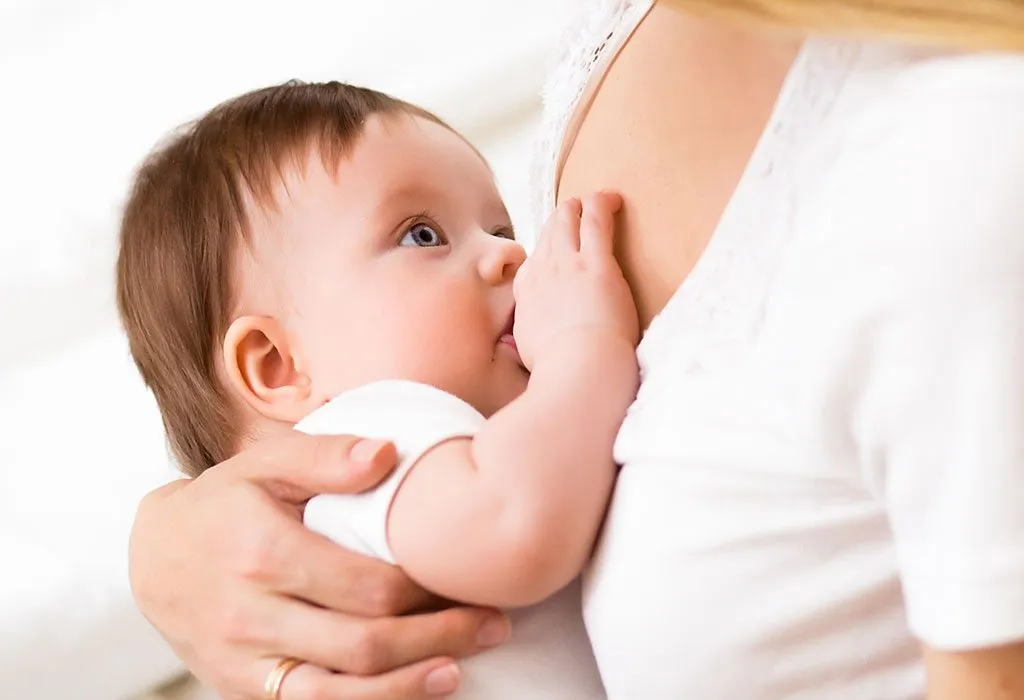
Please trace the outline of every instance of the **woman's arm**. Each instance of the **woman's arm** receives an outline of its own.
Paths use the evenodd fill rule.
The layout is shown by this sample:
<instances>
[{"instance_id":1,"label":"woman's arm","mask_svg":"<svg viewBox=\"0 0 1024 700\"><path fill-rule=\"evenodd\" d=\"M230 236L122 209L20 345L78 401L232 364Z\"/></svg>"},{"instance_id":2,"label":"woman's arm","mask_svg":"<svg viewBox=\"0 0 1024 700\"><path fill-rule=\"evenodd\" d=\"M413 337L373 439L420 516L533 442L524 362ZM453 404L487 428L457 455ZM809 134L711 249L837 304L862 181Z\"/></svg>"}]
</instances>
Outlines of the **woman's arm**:
<instances>
[{"instance_id":1,"label":"woman's arm","mask_svg":"<svg viewBox=\"0 0 1024 700\"><path fill-rule=\"evenodd\" d=\"M865 484L887 511L910 627L926 648L929 696L935 700L1004 700L1024 698L1024 236L1024 62L1007 72L1010 60L965 57L915 65L913 75L846 124L842 151L822 153L813 183L806 183L805 204L793 245L814 256L805 273L819 285L820 327L846 329L842 341L858 370L837 372L837 393L852 385L848 430L857 447ZM957 61L952 71L942 62Z\"/></svg>"},{"instance_id":2,"label":"woman's arm","mask_svg":"<svg viewBox=\"0 0 1024 700\"><path fill-rule=\"evenodd\" d=\"M443 682L456 658L502 641L508 632L507 621L490 611L462 609L400 617L396 615L433 604L432 599L394 568L347 552L302 527L303 503L315 493L350 493L372 487L394 467L395 453L390 444L359 444L353 438L311 437L299 433L260 444L211 469L195 480L175 482L148 495L139 508L130 543L130 579L138 606L195 674L225 698L262 700L264 679L281 657L292 656L308 661L287 676L285 697L406 699L445 696Z\"/></svg>"},{"instance_id":3,"label":"woman's arm","mask_svg":"<svg viewBox=\"0 0 1024 700\"><path fill-rule=\"evenodd\" d=\"M1019 700L1024 697L1024 643L980 651L955 653L926 649L925 658L929 681L929 700Z\"/></svg>"}]
</instances>

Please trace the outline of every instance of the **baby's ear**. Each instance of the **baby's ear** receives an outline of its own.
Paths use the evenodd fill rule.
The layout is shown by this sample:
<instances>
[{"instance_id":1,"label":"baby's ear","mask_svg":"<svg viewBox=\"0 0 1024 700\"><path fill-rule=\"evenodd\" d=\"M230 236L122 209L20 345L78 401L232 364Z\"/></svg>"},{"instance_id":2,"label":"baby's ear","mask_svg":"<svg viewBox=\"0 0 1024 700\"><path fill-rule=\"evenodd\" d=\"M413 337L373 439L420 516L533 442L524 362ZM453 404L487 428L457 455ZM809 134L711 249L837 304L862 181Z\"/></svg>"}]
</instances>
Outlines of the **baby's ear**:
<instances>
[{"instance_id":1,"label":"baby's ear","mask_svg":"<svg viewBox=\"0 0 1024 700\"><path fill-rule=\"evenodd\" d=\"M276 319L260 316L243 316L232 322L225 336L223 347L223 357L226 375L231 386L250 407L264 417L295 424L316 408L309 378L297 369L292 347L287 332Z\"/></svg>"}]
</instances>

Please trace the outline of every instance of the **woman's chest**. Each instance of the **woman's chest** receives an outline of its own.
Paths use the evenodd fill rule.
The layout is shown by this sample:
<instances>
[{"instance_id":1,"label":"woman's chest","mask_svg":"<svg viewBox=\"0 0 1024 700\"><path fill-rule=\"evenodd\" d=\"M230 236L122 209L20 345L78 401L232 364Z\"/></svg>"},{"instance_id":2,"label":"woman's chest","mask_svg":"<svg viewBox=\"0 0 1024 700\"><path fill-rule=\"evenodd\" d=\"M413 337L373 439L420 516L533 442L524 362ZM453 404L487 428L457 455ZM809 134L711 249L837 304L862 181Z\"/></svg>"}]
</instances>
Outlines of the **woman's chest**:
<instances>
[{"instance_id":1,"label":"woman's chest","mask_svg":"<svg viewBox=\"0 0 1024 700\"><path fill-rule=\"evenodd\" d=\"M923 679L918 647L906 625L897 562L884 504L851 434L850 409L859 393L849 368L865 359L856 353L859 315L844 312L790 275L756 274L763 266L729 255L713 277L767 290L743 304L671 303L640 348L645 379L616 440L615 457L622 467L595 560L587 578L585 618L610 698L911 698L921 696ZM763 252L750 260L778 259Z\"/></svg>"},{"instance_id":2,"label":"woman's chest","mask_svg":"<svg viewBox=\"0 0 1024 700\"><path fill-rule=\"evenodd\" d=\"M674 377L648 376L649 392L632 408L616 444L616 457L623 465L595 559L585 582L585 621L610 699L639 698L920 698L924 682L917 645L906 626L896 559L883 506L857 476L856 454L845 446L838 426L795 381L755 381L742 362L718 353L719 366L697 360Z\"/></svg>"},{"instance_id":3,"label":"woman's chest","mask_svg":"<svg viewBox=\"0 0 1024 700\"><path fill-rule=\"evenodd\" d=\"M924 679L918 644L907 628L896 562L884 515L870 501L854 498L842 489L735 471L714 474L723 464L685 465L649 462L625 465L597 552L586 579L584 619L610 700L689 698L693 700L806 698L906 699L923 697Z\"/></svg>"},{"instance_id":4,"label":"woman's chest","mask_svg":"<svg viewBox=\"0 0 1024 700\"><path fill-rule=\"evenodd\" d=\"M756 37L728 30L657 3L615 57L578 119L579 125L568 146L558 188L558 199L584 195L597 189L612 189L623 193L624 205L616 226L616 255L633 292L643 328L658 314L703 254L766 126L798 47L784 47L766 58Z\"/></svg>"}]
</instances>

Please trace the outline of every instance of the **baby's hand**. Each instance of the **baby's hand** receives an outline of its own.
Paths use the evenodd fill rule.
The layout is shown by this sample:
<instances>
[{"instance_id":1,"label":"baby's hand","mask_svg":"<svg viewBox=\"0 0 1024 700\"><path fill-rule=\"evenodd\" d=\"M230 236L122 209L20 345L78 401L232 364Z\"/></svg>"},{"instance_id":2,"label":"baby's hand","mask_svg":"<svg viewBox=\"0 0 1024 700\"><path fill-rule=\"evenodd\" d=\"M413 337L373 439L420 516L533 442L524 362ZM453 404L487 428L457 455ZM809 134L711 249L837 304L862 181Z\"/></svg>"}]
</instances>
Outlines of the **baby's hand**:
<instances>
[{"instance_id":1,"label":"baby's hand","mask_svg":"<svg viewBox=\"0 0 1024 700\"><path fill-rule=\"evenodd\" d=\"M582 340L586 343L599 342L604 338L629 342L635 347L639 336L638 317L631 293L613 253L613 217L622 204L617 194L600 193L589 197L582 203L576 198L561 203L544 228L535 250L519 270L514 283L516 306L514 336L523 364L532 371L539 355L556 343Z\"/></svg>"}]
</instances>

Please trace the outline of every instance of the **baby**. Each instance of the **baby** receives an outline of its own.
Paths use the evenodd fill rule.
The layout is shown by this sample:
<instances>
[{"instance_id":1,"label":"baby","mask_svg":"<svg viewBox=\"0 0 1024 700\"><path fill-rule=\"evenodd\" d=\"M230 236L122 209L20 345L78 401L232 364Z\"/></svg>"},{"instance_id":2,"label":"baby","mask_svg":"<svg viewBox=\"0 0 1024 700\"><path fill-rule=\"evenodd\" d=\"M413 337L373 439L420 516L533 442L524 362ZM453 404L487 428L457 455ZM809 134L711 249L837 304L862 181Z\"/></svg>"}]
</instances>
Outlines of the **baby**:
<instances>
[{"instance_id":1,"label":"baby","mask_svg":"<svg viewBox=\"0 0 1024 700\"><path fill-rule=\"evenodd\" d=\"M194 477L255 441L285 430L353 434L395 442L401 464L379 488L358 496L318 496L305 507L306 525L349 548L395 563L422 586L450 600L511 609L513 640L464 664L459 698L557 700L592 700L605 697L581 621L579 575L591 553L615 479L612 441L638 386L636 309L612 251L612 219L620 200L608 193L563 204L545 227L534 253L526 262L487 164L469 143L427 111L371 90L335 83L291 83L250 93L221 104L152 153L137 173L123 217L117 273L117 304L136 364L159 404L172 450L184 471Z\"/></svg>"}]
</instances>

